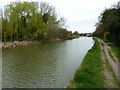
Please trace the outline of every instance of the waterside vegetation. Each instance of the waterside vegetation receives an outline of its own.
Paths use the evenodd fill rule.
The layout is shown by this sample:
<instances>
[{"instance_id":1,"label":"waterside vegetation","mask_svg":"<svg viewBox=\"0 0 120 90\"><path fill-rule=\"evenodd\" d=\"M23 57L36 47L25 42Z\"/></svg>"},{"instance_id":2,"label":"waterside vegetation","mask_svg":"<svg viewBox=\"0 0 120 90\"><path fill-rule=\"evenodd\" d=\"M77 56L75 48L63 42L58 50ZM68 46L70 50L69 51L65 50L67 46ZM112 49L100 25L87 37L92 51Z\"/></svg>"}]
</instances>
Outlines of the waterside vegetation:
<instances>
[{"instance_id":1,"label":"waterside vegetation","mask_svg":"<svg viewBox=\"0 0 120 90\"><path fill-rule=\"evenodd\" d=\"M86 56L85 56L81 65L77 70L73 78L74 79L70 81L68 86L66 87L69 88L101 88L105 87L104 84L105 86L104 79L105 79L102 74L103 69L102 64L103 62L101 60L101 52L100 45L97 39L95 41L94 47L93 45L92 49L89 50Z\"/></svg>"},{"instance_id":2,"label":"waterside vegetation","mask_svg":"<svg viewBox=\"0 0 120 90\"><path fill-rule=\"evenodd\" d=\"M20 2L12 2L8 5L5 8L4 15L4 17L2 13L0 19L2 22L2 40L3 42L10 41L10 42L17 41L21 41L26 40L28 41L33 40L37 40L42 42L46 42L59 39L72 39L80 36L76 33L75 34L70 31L69 32L66 28L65 30L65 19L62 17L58 17L56 11L55 7L51 6L49 3L45 2L22 2L18 1Z\"/></svg>"},{"instance_id":3,"label":"waterside vegetation","mask_svg":"<svg viewBox=\"0 0 120 90\"><path fill-rule=\"evenodd\" d=\"M118 46L120 46L120 0L118 3L114 5L110 8L104 10L101 14L98 19L98 23L96 23L96 31L92 34L95 36L106 40L113 43Z\"/></svg>"}]
</instances>

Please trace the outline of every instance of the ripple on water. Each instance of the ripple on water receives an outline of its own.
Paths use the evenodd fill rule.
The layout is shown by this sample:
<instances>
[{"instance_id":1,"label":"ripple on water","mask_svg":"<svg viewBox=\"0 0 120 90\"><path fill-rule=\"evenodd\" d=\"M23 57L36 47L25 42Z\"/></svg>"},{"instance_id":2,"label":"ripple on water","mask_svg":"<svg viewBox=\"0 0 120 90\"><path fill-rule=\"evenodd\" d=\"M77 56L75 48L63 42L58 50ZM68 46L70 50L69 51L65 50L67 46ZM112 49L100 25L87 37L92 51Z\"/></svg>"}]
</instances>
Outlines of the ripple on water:
<instances>
[{"instance_id":1,"label":"ripple on water","mask_svg":"<svg viewBox=\"0 0 120 90\"><path fill-rule=\"evenodd\" d=\"M91 38L82 38L73 40L68 40L61 42L52 43L41 45L35 45L25 46L17 48L4 50L3 53L3 68L2 66L3 72L3 87L13 88L14 87L19 88L23 87L24 88L64 88L65 86L68 82L73 76L75 72L76 69L78 68L82 61L84 56L91 47L92 44L93 46L93 39Z\"/></svg>"}]
</instances>

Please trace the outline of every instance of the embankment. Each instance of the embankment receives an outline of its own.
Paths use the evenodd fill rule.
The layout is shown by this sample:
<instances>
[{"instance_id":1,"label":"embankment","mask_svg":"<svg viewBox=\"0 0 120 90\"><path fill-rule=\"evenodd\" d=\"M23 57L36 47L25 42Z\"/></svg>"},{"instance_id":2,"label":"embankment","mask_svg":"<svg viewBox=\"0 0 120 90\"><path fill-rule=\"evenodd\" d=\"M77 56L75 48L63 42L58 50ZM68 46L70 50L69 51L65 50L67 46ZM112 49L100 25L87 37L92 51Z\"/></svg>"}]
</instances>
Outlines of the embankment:
<instances>
[{"instance_id":1,"label":"embankment","mask_svg":"<svg viewBox=\"0 0 120 90\"><path fill-rule=\"evenodd\" d=\"M29 41L25 40L23 41L15 41L11 42L9 41L5 42L1 42L0 45L2 45L2 49L7 49L13 47L17 47L27 45L35 44L39 44L44 43L44 42L36 40L35 41L31 40ZM53 39L45 42L54 42L58 41L67 40L78 38L81 36L78 35L74 35L65 39L61 39L57 38L59 39Z\"/></svg>"},{"instance_id":2,"label":"embankment","mask_svg":"<svg viewBox=\"0 0 120 90\"><path fill-rule=\"evenodd\" d=\"M86 56L85 56L83 61L81 65L77 71L76 72L72 80L70 80L69 84L65 87L70 88L103 88L105 84L104 82L104 78L102 74L103 66L102 68L101 53L100 45L98 41L99 40L95 40L95 43L93 47L91 47L93 48L89 50Z\"/></svg>"},{"instance_id":3,"label":"embankment","mask_svg":"<svg viewBox=\"0 0 120 90\"><path fill-rule=\"evenodd\" d=\"M13 47L17 47L21 46L34 44L39 43L41 42L35 41L14 41L12 42L2 42L2 49L7 49Z\"/></svg>"},{"instance_id":4,"label":"embankment","mask_svg":"<svg viewBox=\"0 0 120 90\"><path fill-rule=\"evenodd\" d=\"M25 40L23 41L15 41L11 42L9 41L5 42L1 42L0 45L2 45L2 49L8 49L9 48L22 46L34 44L38 44L47 43L45 42L44 42L36 40L28 40L30 41ZM52 42L61 41L61 39L53 39L49 41L46 42L49 43L47 42Z\"/></svg>"}]
</instances>

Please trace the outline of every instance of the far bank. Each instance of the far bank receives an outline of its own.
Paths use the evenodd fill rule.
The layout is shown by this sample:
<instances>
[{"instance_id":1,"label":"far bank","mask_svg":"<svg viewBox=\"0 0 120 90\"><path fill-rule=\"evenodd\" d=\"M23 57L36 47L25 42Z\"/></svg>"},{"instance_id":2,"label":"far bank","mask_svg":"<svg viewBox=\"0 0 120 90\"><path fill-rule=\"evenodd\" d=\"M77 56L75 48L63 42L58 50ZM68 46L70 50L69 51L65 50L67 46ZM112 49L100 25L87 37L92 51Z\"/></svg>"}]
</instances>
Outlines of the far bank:
<instances>
[{"instance_id":1,"label":"far bank","mask_svg":"<svg viewBox=\"0 0 120 90\"><path fill-rule=\"evenodd\" d=\"M68 40L77 38L81 37L78 35L74 35L70 36L65 39L61 39L57 38L59 39L54 39L47 41L33 40L28 40L16 41L18 40L14 41L8 41L4 42L6 41L1 42L2 46L2 49L6 49L14 47L24 46L25 45L38 44L47 43L61 41Z\"/></svg>"}]
</instances>

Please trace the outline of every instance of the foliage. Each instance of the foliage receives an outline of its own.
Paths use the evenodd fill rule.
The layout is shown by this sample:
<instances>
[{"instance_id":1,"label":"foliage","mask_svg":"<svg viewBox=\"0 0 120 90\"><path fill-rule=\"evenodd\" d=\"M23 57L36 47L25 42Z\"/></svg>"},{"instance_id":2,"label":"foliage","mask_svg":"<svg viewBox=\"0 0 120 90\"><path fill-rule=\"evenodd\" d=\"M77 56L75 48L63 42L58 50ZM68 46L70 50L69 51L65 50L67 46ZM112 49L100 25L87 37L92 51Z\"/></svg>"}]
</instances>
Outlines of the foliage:
<instances>
[{"instance_id":1,"label":"foliage","mask_svg":"<svg viewBox=\"0 0 120 90\"><path fill-rule=\"evenodd\" d=\"M108 41L112 40L109 38L111 37L109 32L106 32L104 35L105 40L110 40Z\"/></svg>"},{"instance_id":2,"label":"foliage","mask_svg":"<svg viewBox=\"0 0 120 90\"><path fill-rule=\"evenodd\" d=\"M112 5L114 6L110 8L105 10L104 11L99 17L99 20L97 24L96 25L96 31L92 34L94 34L94 36L102 37L106 36L106 35L103 34L109 33L109 35L107 35L108 36L111 38L107 38L107 40L114 43L118 45L120 45L120 41L119 43L120 39L120 0L116 5Z\"/></svg>"},{"instance_id":3,"label":"foliage","mask_svg":"<svg viewBox=\"0 0 120 90\"><path fill-rule=\"evenodd\" d=\"M120 52L120 47L117 46L113 44L110 45L110 46L112 50L115 54L115 55L120 62L120 54L119 50Z\"/></svg>"},{"instance_id":4,"label":"foliage","mask_svg":"<svg viewBox=\"0 0 120 90\"><path fill-rule=\"evenodd\" d=\"M78 31L76 31L72 34L78 35L79 34Z\"/></svg>"},{"instance_id":5,"label":"foliage","mask_svg":"<svg viewBox=\"0 0 120 90\"><path fill-rule=\"evenodd\" d=\"M5 13L3 18L2 16L2 40L5 41L23 40L35 40L46 41L54 39L66 39L68 32L67 30L62 28L62 27L64 24L64 18L59 19L58 21L57 16L55 9L55 7L49 5L49 3L45 2L37 3L39 2L13 2L11 3L5 7Z\"/></svg>"}]
</instances>

